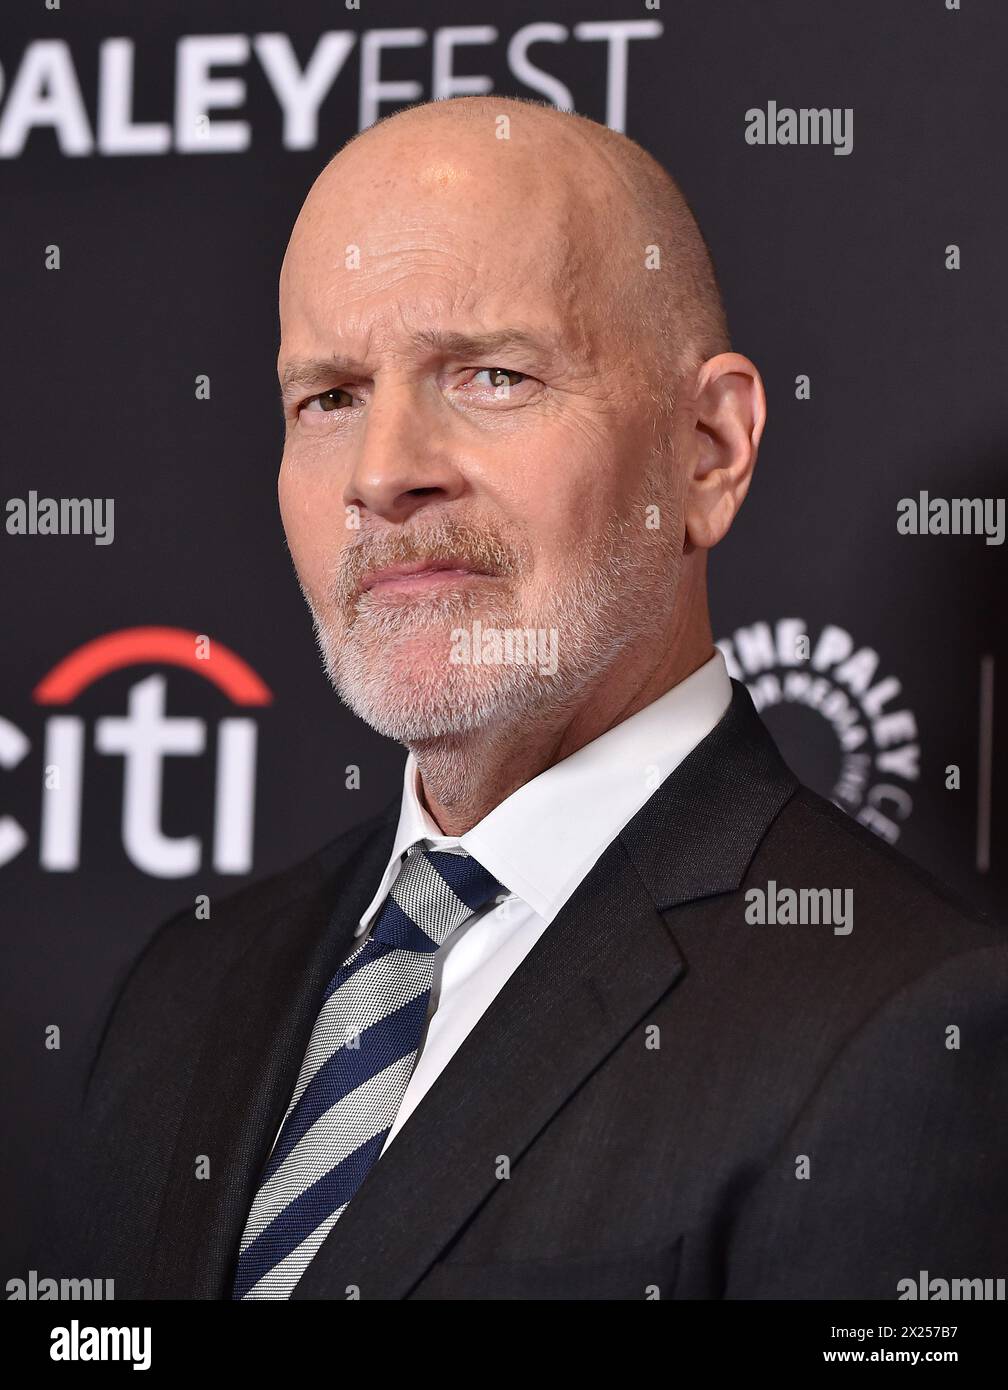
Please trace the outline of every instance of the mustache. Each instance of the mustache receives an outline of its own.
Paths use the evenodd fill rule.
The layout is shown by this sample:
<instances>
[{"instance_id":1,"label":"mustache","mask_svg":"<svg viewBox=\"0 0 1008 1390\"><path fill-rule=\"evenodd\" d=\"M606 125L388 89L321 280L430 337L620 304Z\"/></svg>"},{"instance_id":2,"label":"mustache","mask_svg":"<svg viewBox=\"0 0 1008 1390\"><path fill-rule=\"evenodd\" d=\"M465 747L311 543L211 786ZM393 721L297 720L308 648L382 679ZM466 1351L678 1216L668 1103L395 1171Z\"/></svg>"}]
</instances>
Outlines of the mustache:
<instances>
[{"instance_id":1,"label":"mustache","mask_svg":"<svg viewBox=\"0 0 1008 1390\"><path fill-rule=\"evenodd\" d=\"M492 528L444 519L433 524L419 525L407 531L400 529L363 534L336 557L327 589L331 600L344 610L351 609L360 595L361 582L365 573L395 565L426 562L460 562L474 570L498 576L506 576L518 573L528 558L526 548L507 540Z\"/></svg>"}]
</instances>

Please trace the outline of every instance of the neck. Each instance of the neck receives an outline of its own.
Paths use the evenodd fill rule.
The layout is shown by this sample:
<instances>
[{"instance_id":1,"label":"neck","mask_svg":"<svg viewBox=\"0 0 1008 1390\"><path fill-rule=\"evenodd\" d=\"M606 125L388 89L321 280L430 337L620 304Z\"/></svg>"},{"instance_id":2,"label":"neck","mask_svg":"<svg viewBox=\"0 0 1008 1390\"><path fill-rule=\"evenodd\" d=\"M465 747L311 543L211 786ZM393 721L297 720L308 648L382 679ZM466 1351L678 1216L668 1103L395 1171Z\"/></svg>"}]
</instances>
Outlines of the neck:
<instances>
[{"instance_id":1,"label":"neck","mask_svg":"<svg viewBox=\"0 0 1008 1390\"><path fill-rule=\"evenodd\" d=\"M616 663L582 692L577 708L543 709L518 721L410 745L419 770L421 800L444 835L461 836L521 786L641 710L693 673L713 655L713 641L706 613L693 632L672 643L651 644L650 650L622 651Z\"/></svg>"}]
</instances>

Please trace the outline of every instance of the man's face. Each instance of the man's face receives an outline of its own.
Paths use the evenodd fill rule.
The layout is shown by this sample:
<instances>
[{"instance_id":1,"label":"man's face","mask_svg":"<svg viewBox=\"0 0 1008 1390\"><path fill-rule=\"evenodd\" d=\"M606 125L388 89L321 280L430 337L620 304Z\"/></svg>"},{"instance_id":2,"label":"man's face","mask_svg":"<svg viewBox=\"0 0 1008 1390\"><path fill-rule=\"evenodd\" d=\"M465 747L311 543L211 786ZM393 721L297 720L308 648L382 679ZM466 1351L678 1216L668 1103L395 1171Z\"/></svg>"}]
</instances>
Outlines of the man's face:
<instances>
[{"instance_id":1,"label":"man's face","mask_svg":"<svg viewBox=\"0 0 1008 1390\"><path fill-rule=\"evenodd\" d=\"M280 376L292 375L285 398L287 433L278 487L284 527L330 678L352 709L381 733L411 744L571 705L642 631L663 629L674 598L682 540L682 485L668 453L657 455L647 362L625 326L609 288L617 278L577 192L552 168L543 176L523 162L504 178L512 154L489 135L461 134L357 141L316 185L298 221L282 272Z\"/></svg>"}]
</instances>

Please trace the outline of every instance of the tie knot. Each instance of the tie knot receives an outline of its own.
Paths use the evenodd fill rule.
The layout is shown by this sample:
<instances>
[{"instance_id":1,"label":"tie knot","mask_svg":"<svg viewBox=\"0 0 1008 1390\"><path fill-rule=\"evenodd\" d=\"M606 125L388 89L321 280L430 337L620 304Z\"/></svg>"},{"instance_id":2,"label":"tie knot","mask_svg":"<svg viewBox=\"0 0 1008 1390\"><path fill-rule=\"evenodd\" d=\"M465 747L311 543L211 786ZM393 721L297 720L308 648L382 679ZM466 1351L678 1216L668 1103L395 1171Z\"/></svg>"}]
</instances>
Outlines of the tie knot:
<instances>
[{"instance_id":1,"label":"tie knot","mask_svg":"<svg viewBox=\"0 0 1008 1390\"><path fill-rule=\"evenodd\" d=\"M417 841L411 848L374 927L371 939L401 948L433 952L466 920L506 890L480 863L467 853L430 850Z\"/></svg>"}]
</instances>

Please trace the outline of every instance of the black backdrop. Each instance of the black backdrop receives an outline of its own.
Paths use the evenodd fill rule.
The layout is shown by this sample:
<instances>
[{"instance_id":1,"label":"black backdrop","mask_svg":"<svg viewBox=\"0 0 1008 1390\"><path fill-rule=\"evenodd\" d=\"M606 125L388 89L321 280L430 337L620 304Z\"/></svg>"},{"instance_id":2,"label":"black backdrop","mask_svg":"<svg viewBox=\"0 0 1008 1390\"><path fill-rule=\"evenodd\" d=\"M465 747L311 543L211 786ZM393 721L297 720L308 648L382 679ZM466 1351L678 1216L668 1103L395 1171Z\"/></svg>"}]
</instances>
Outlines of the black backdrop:
<instances>
[{"instance_id":1,"label":"black backdrop","mask_svg":"<svg viewBox=\"0 0 1008 1390\"><path fill-rule=\"evenodd\" d=\"M41 1167L51 1160L55 1119L85 1066L80 1043L117 973L172 910L294 861L397 793L404 753L350 717L327 687L284 544L274 490L283 433L275 379L277 274L292 221L318 169L368 115L449 92L445 76L484 75L498 92L548 97L623 128L671 168L691 200L719 266L735 346L761 366L771 407L756 480L739 521L711 565L715 624L797 772L978 904L1000 914L1005 903L1004 828L1004 548L977 536L897 534L901 497L1002 498L1008 413L1003 365L1007 8L998 0L735 0L468 3L310 0L159 0L83 3L6 0L0 40L3 325L3 498L114 498L114 543L82 535L0 535L4 635L0 719L0 880L3 884L6 1276L20 1272ZM147 695L202 752L164 758L162 788L146 783L163 836L194 838L171 874L135 847L145 802L141 785L123 824L125 758L111 751L131 700ZM853 150L746 143L746 111L777 106L853 111ZM249 771L248 742L255 737L255 813L247 855L239 816L230 841L214 832L225 728L236 738L235 776ZM316 121L283 119L283 60L303 70L314 53L323 64ZM210 132L201 146L190 135L197 67L216 54ZM150 628L209 636L214 661L187 669L172 654L192 640ZM807 632L812 659L790 667L796 631ZM847 718L846 748L822 709ZM51 766L64 776L59 790L43 790ZM229 35L212 49L179 40ZM373 83L415 84L382 94ZM223 819L242 802L238 782Z\"/></svg>"}]
</instances>

